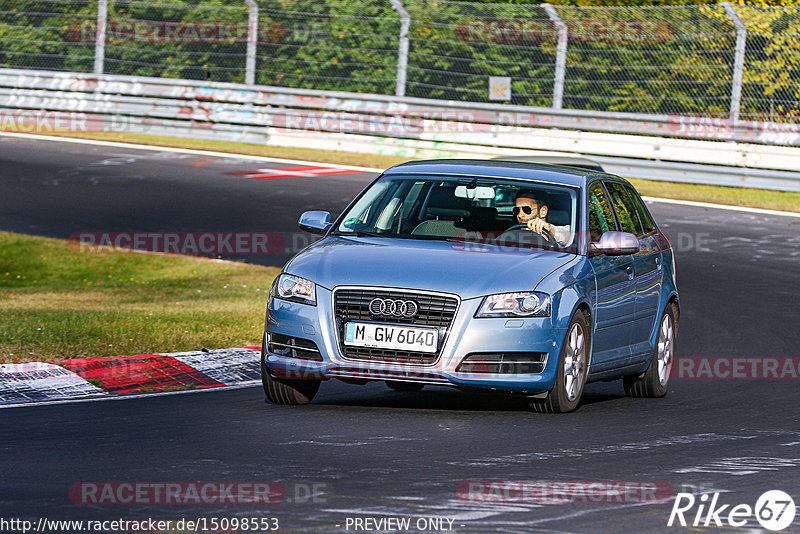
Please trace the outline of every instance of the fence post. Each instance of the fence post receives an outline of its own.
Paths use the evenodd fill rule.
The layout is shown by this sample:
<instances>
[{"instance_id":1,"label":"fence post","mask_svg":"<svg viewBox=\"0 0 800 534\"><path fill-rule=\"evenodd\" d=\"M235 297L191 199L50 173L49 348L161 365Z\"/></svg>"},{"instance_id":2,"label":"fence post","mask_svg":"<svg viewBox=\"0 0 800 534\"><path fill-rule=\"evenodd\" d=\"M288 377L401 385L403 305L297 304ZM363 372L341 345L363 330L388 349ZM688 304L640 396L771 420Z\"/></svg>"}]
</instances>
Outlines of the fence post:
<instances>
[{"instance_id":1,"label":"fence post","mask_svg":"<svg viewBox=\"0 0 800 534\"><path fill-rule=\"evenodd\" d=\"M730 117L734 122L739 120L742 91L744 63L746 47L747 29L733 6L728 2L722 2L720 5L724 8L726 13L736 28L736 42L734 63L731 94L730 113Z\"/></svg>"},{"instance_id":2,"label":"fence post","mask_svg":"<svg viewBox=\"0 0 800 534\"><path fill-rule=\"evenodd\" d=\"M259 27L259 9L255 0L244 0L249 8L248 25L248 38L246 56L246 63L245 84L250 85L255 85L256 58Z\"/></svg>"},{"instance_id":3,"label":"fence post","mask_svg":"<svg viewBox=\"0 0 800 534\"><path fill-rule=\"evenodd\" d=\"M104 74L104 62L107 26L107 0L98 0L98 6L97 21L95 35L96 39L94 69L95 74Z\"/></svg>"},{"instance_id":4,"label":"fence post","mask_svg":"<svg viewBox=\"0 0 800 534\"><path fill-rule=\"evenodd\" d=\"M401 18L401 24L399 37L398 58L398 62L395 95L399 97L405 96L407 77L407 69L409 49L409 44L408 33L411 21L411 17L403 5L401 0L390 0L392 7L397 11Z\"/></svg>"},{"instance_id":5,"label":"fence post","mask_svg":"<svg viewBox=\"0 0 800 534\"><path fill-rule=\"evenodd\" d=\"M557 51L555 67L553 98L552 108L561 110L563 103L564 81L565 77L566 58L568 42L568 28L554 7L547 3L541 4L546 12L550 20L557 27Z\"/></svg>"}]
</instances>

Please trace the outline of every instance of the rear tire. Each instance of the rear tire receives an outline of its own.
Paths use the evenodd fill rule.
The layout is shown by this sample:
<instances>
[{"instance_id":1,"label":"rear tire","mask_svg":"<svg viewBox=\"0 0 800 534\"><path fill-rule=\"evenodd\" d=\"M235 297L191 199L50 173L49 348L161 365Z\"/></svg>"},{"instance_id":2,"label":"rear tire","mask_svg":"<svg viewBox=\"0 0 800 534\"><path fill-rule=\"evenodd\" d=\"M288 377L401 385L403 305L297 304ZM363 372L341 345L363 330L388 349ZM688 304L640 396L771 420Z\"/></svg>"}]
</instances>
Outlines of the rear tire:
<instances>
[{"instance_id":1,"label":"rear tire","mask_svg":"<svg viewBox=\"0 0 800 534\"><path fill-rule=\"evenodd\" d=\"M391 389L395 391L404 392L419 392L424 388L424 384L408 382L396 381L385 381L386 385Z\"/></svg>"},{"instance_id":2,"label":"rear tire","mask_svg":"<svg viewBox=\"0 0 800 534\"><path fill-rule=\"evenodd\" d=\"M674 345L676 334L675 308L670 303L666 308L660 320L656 344L653 351L651 362L647 370L642 374L623 377L623 383L626 394L633 397L644 398L661 398L667 394L671 371L674 360Z\"/></svg>"},{"instance_id":3,"label":"rear tire","mask_svg":"<svg viewBox=\"0 0 800 534\"><path fill-rule=\"evenodd\" d=\"M590 357L589 352L591 345L591 332L587 321L582 311L578 310L575 314L569 326L559 359L555 385L544 400L529 400L529 406L532 411L540 413L565 413L575 410L579 404L587 377Z\"/></svg>"},{"instance_id":4,"label":"rear tire","mask_svg":"<svg viewBox=\"0 0 800 534\"><path fill-rule=\"evenodd\" d=\"M271 403L281 405L302 405L311 402L319 389L321 382L320 380L297 380L285 381L279 380L271 376L266 366L266 338L262 346L261 359L261 375L263 388L267 398Z\"/></svg>"}]
</instances>

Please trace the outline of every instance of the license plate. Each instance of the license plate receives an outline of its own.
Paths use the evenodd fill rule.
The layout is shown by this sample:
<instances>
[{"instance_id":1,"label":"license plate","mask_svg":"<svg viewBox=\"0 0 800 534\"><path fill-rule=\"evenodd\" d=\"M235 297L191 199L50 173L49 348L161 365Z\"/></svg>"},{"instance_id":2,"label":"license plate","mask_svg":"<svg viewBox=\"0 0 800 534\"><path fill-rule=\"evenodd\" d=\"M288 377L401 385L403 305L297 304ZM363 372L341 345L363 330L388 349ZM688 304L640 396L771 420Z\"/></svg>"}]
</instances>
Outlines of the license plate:
<instances>
[{"instance_id":1,"label":"license plate","mask_svg":"<svg viewBox=\"0 0 800 534\"><path fill-rule=\"evenodd\" d=\"M345 324L344 344L353 346L432 353L437 351L438 335L438 330L431 328L421 328L382 324L349 322Z\"/></svg>"}]
</instances>

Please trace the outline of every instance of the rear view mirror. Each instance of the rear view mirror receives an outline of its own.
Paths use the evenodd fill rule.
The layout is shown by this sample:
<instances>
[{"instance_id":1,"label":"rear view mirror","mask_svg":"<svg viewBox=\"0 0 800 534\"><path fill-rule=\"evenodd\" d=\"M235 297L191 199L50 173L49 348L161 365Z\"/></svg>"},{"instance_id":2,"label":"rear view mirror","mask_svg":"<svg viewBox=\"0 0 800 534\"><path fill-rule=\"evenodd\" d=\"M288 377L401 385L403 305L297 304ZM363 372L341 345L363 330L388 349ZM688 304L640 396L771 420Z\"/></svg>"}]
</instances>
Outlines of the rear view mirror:
<instances>
[{"instance_id":1,"label":"rear view mirror","mask_svg":"<svg viewBox=\"0 0 800 534\"><path fill-rule=\"evenodd\" d=\"M472 188L461 185L463 186L457 186L455 190L455 196L459 198L466 198L472 200L486 200L495 198L495 192L493 187L479 186Z\"/></svg>"},{"instance_id":2,"label":"rear view mirror","mask_svg":"<svg viewBox=\"0 0 800 534\"><path fill-rule=\"evenodd\" d=\"M640 247L638 238L631 233L614 231L609 231L602 234L598 241L590 243L589 248L589 254L602 254L614 256L634 254L639 252Z\"/></svg>"},{"instance_id":3,"label":"rear view mirror","mask_svg":"<svg viewBox=\"0 0 800 534\"><path fill-rule=\"evenodd\" d=\"M300 229L315 234L322 235L326 233L331 224L330 219L330 213L325 211L307 211L302 214L299 220L298 225Z\"/></svg>"}]
</instances>

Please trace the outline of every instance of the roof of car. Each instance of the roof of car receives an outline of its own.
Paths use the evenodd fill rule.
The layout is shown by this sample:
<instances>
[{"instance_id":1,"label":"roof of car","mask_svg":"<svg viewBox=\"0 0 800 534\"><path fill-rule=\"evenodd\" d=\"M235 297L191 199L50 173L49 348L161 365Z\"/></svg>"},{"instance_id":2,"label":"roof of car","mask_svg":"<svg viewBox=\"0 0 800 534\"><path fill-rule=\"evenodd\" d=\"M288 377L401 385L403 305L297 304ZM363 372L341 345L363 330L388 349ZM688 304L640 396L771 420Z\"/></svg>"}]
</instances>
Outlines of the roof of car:
<instances>
[{"instance_id":1,"label":"roof of car","mask_svg":"<svg viewBox=\"0 0 800 534\"><path fill-rule=\"evenodd\" d=\"M586 185L587 178L601 173L591 170L553 165L493 160L445 159L404 162L387 170L384 174L420 174L431 175L440 174L479 177L491 177L543 181L551 183L581 187Z\"/></svg>"},{"instance_id":2,"label":"roof of car","mask_svg":"<svg viewBox=\"0 0 800 534\"><path fill-rule=\"evenodd\" d=\"M599 162L584 157L564 156L536 155L538 156L503 156L492 158L492 160L513 161L527 163L536 163L552 165L575 167L601 172L605 171Z\"/></svg>"}]
</instances>

